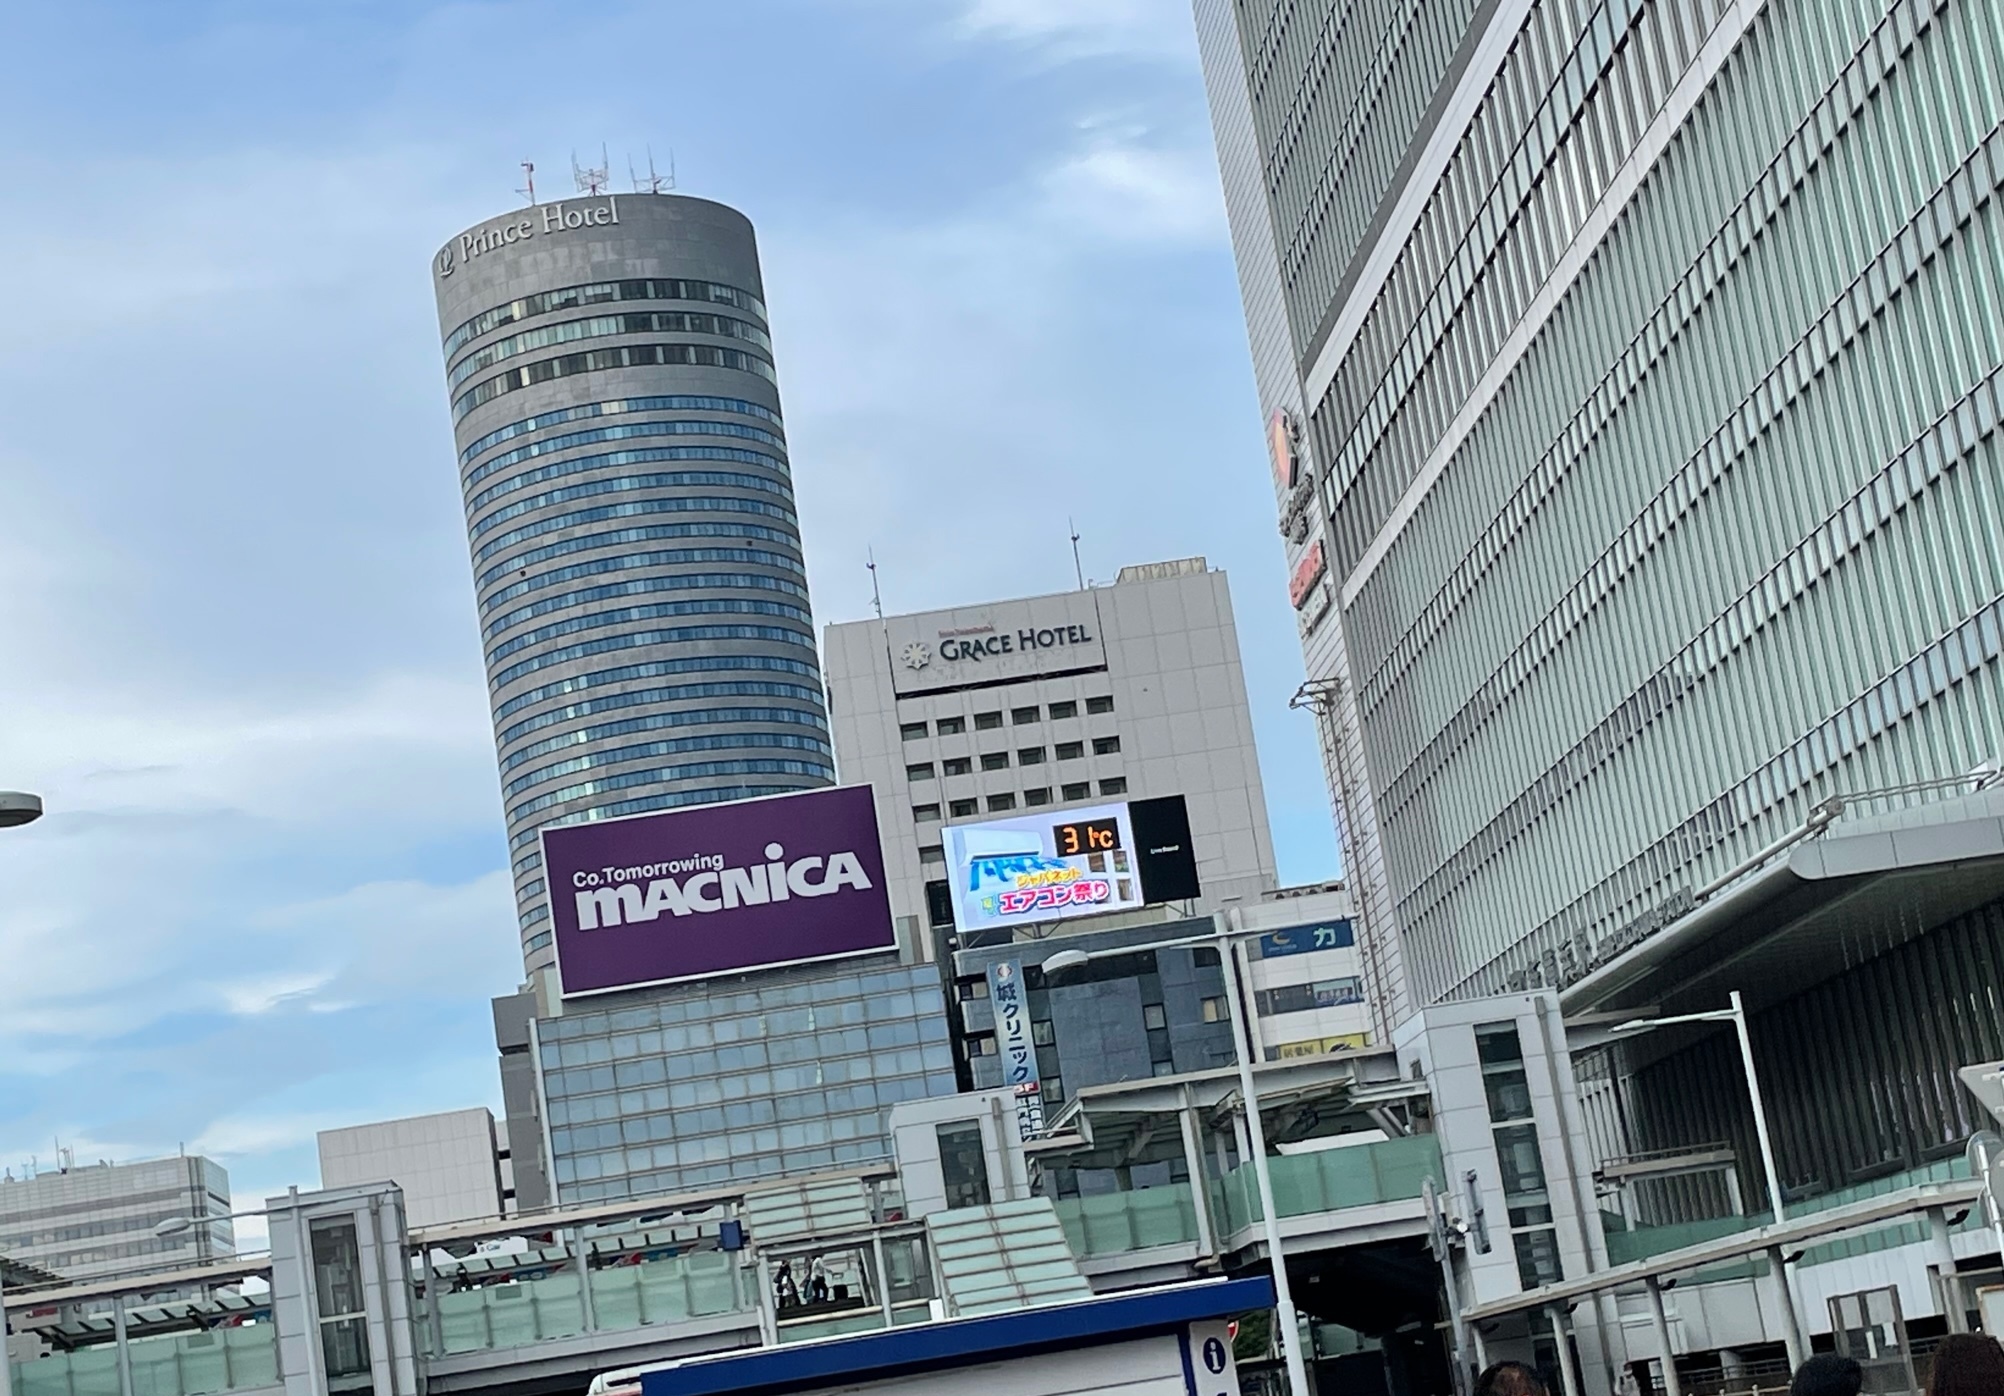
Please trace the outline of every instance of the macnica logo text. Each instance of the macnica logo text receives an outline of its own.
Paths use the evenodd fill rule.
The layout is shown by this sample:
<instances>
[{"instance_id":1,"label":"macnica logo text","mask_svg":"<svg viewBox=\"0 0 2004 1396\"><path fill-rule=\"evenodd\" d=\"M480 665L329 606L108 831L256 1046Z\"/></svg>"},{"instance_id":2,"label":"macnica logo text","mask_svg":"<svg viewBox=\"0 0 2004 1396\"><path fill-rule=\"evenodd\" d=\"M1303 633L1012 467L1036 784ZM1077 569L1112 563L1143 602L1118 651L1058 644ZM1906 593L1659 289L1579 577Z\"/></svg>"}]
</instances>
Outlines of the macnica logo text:
<instances>
[{"instance_id":1,"label":"macnica logo text","mask_svg":"<svg viewBox=\"0 0 2004 1396\"><path fill-rule=\"evenodd\" d=\"M717 865L678 881L673 877L658 877L646 881L605 878L598 872L580 871L572 875L579 931L656 920L664 911L679 917L784 901L794 897L812 898L836 895L845 889L870 890L873 886L853 850L786 861L784 848L775 842L764 849L769 862L742 867ZM644 870L610 869L611 874L633 874Z\"/></svg>"}]
</instances>

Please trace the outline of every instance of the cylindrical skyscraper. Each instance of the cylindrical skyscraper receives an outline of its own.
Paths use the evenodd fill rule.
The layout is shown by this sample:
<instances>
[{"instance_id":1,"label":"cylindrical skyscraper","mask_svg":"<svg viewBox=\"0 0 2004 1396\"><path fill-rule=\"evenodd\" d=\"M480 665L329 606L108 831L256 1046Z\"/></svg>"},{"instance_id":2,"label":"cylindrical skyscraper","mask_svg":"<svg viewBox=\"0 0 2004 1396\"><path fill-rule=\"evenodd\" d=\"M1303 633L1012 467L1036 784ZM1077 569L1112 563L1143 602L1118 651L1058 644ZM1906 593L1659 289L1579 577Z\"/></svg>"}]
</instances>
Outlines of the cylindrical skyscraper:
<instances>
[{"instance_id":1,"label":"cylindrical skyscraper","mask_svg":"<svg viewBox=\"0 0 2004 1396\"><path fill-rule=\"evenodd\" d=\"M466 230L441 248L433 267L525 959L532 973L554 959L537 832L544 827L831 784L835 776L753 228L740 213L713 202L671 194L598 195L524 207Z\"/></svg>"}]
</instances>

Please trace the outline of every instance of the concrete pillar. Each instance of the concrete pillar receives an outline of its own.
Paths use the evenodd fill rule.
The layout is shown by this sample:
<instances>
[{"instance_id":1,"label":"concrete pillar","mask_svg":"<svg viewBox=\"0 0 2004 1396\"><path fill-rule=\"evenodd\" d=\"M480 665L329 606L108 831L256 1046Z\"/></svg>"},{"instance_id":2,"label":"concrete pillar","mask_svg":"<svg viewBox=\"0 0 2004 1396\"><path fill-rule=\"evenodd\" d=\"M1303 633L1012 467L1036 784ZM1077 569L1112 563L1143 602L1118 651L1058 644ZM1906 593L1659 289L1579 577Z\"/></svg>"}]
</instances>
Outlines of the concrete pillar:
<instances>
[{"instance_id":1,"label":"concrete pillar","mask_svg":"<svg viewBox=\"0 0 2004 1396\"><path fill-rule=\"evenodd\" d=\"M1652 1275L1646 1281L1651 1320L1663 1373L1664 1396L1683 1396L1683 1389L1676 1365L1660 1282Z\"/></svg>"},{"instance_id":2,"label":"concrete pillar","mask_svg":"<svg viewBox=\"0 0 2004 1396\"><path fill-rule=\"evenodd\" d=\"M1562 1305L1555 1305L1549 1311L1550 1323L1558 1353L1564 1396L1583 1396L1579 1374L1574 1363L1565 1310Z\"/></svg>"},{"instance_id":3,"label":"concrete pillar","mask_svg":"<svg viewBox=\"0 0 2004 1396\"><path fill-rule=\"evenodd\" d=\"M879 1292L880 1310L884 1326L887 1330L894 1326L894 1316L885 1249L881 1232L875 1232L872 1236L872 1258L874 1266L874 1281Z\"/></svg>"},{"instance_id":4,"label":"concrete pillar","mask_svg":"<svg viewBox=\"0 0 2004 1396\"><path fill-rule=\"evenodd\" d=\"M425 1320L431 1354L435 1356L443 1356L445 1351L442 1330L442 1312L439 1300L439 1280L431 1259L431 1248L427 1246L421 1249L421 1276L425 1294Z\"/></svg>"},{"instance_id":5,"label":"concrete pillar","mask_svg":"<svg viewBox=\"0 0 2004 1396\"><path fill-rule=\"evenodd\" d=\"M9 1330L5 1316L4 1295L4 1286L0 1286L0 1396L12 1396L11 1360L9 1355L8 1336Z\"/></svg>"},{"instance_id":6,"label":"concrete pillar","mask_svg":"<svg viewBox=\"0 0 2004 1396\"><path fill-rule=\"evenodd\" d=\"M121 1295L114 1298L113 1305L117 1374L120 1396L133 1396L134 1387L129 1348L128 1325L125 1297Z\"/></svg>"},{"instance_id":7,"label":"concrete pillar","mask_svg":"<svg viewBox=\"0 0 2004 1396\"><path fill-rule=\"evenodd\" d=\"M594 1298L591 1292L589 1259L590 1243L578 1228L569 1228L559 1233L559 1242L574 1260L580 1291L581 1316L584 1331L589 1334L597 1330Z\"/></svg>"},{"instance_id":8,"label":"concrete pillar","mask_svg":"<svg viewBox=\"0 0 2004 1396\"><path fill-rule=\"evenodd\" d=\"M1967 1332L1966 1309L1952 1245L1951 1232L1944 1208L1930 1208L1927 1214L1934 1261L1930 1269L1931 1288L1945 1318L1949 1334Z\"/></svg>"},{"instance_id":9,"label":"concrete pillar","mask_svg":"<svg viewBox=\"0 0 2004 1396\"><path fill-rule=\"evenodd\" d=\"M1183 1090L1183 1103L1178 1112L1184 1153L1191 1191L1197 1232L1197 1246L1202 1255L1216 1255L1219 1248L1214 1237L1195 1110L1191 1104L1189 1091L1186 1086Z\"/></svg>"},{"instance_id":10,"label":"concrete pillar","mask_svg":"<svg viewBox=\"0 0 2004 1396\"><path fill-rule=\"evenodd\" d=\"M1775 1290L1789 1366L1792 1372L1799 1368L1808 1354L1804 1339L1804 1333L1798 1317L1783 1251L1780 1246L1770 1246L1766 1253Z\"/></svg>"},{"instance_id":11,"label":"concrete pillar","mask_svg":"<svg viewBox=\"0 0 2004 1396\"><path fill-rule=\"evenodd\" d=\"M777 1298L773 1289L774 1274L768 1258L761 1252L757 1264L757 1277L759 1296L757 1311L761 1333L761 1346L777 1346L778 1340L776 1323L777 1311Z\"/></svg>"}]
</instances>

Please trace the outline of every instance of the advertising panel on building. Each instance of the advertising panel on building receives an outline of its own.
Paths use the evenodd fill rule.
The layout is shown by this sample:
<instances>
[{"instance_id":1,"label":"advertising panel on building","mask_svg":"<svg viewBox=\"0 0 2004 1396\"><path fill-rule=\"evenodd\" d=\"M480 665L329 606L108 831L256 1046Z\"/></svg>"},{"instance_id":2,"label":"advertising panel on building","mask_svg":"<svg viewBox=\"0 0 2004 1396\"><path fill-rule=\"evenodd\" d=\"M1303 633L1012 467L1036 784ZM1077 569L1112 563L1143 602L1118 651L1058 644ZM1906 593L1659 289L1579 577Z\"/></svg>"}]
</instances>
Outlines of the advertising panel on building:
<instances>
[{"instance_id":1,"label":"advertising panel on building","mask_svg":"<svg viewBox=\"0 0 2004 1396\"><path fill-rule=\"evenodd\" d=\"M1261 935L1258 942L1261 958L1269 958L1351 947L1356 943L1352 919L1346 917L1269 932Z\"/></svg>"},{"instance_id":2,"label":"advertising panel on building","mask_svg":"<svg viewBox=\"0 0 2004 1396\"><path fill-rule=\"evenodd\" d=\"M1003 1084L1013 1090L1019 1138L1026 1141L1043 1132L1044 1120L1038 1065L1020 963L1010 959L991 965L986 973L996 1026L996 1046L1001 1059Z\"/></svg>"},{"instance_id":3,"label":"advertising panel on building","mask_svg":"<svg viewBox=\"0 0 2004 1396\"><path fill-rule=\"evenodd\" d=\"M1184 797L1180 796L1092 806L945 828L943 835L958 926L964 931L1073 918L1197 897L1199 889Z\"/></svg>"},{"instance_id":4,"label":"advertising panel on building","mask_svg":"<svg viewBox=\"0 0 2004 1396\"><path fill-rule=\"evenodd\" d=\"M900 697L960 688L969 684L1028 680L1105 668L1107 659L1098 600L1088 591L1027 599L1004 608L967 608L890 618L883 625L883 641L892 660L893 689Z\"/></svg>"},{"instance_id":5,"label":"advertising panel on building","mask_svg":"<svg viewBox=\"0 0 2004 1396\"><path fill-rule=\"evenodd\" d=\"M568 996L856 954L896 949L872 793L866 785L810 791L548 829L541 834L553 916L560 984Z\"/></svg>"}]
</instances>

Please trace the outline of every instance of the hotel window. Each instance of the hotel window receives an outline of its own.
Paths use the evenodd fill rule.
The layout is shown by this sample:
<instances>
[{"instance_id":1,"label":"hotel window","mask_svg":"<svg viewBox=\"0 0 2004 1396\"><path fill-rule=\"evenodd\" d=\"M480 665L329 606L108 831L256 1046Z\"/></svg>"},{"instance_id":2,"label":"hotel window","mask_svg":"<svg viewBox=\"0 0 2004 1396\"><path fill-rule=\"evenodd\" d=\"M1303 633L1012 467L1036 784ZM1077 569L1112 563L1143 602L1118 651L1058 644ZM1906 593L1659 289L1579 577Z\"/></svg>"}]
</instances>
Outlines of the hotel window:
<instances>
[{"instance_id":1,"label":"hotel window","mask_svg":"<svg viewBox=\"0 0 2004 1396\"><path fill-rule=\"evenodd\" d=\"M1103 697L1094 697L1086 699L1086 713L1091 714L1098 714L1111 713L1114 709L1113 699L1109 696Z\"/></svg>"},{"instance_id":2,"label":"hotel window","mask_svg":"<svg viewBox=\"0 0 2004 1396\"><path fill-rule=\"evenodd\" d=\"M1124 777L1113 777L1101 781L1099 785L1100 793L1105 796L1126 794L1127 788L1127 783Z\"/></svg>"},{"instance_id":3,"label":"hotel window","mask_svg":"<svg viewBox=\"0 0 2004 1396\"><path fill-rule=\"evenodd\" d=\"M1118 753L1121 749L1121 741L1118 735L1092 739L1092 750L1095 755L1104 755Z\"/></svg>"},{"instance_id":4,"label":"hotel window","mask_svg":"<svg viewBox=\"0 0 2004 1396\"><path fill-rule=\"evenodd\" d=\"M952 817L958 819L972 816L978 812L978 802L970 798L950 801L950 812Z\"/></svg>"},{"instance_id":5,"label":"hotel window","mask_svg":"<svg viewBox=\"0 0 2004 1396\"><path fill-rule=\"evenodd\" d=\"M1091 791L1090 783L1083 782L1065 784L1062 788L1062 798L1066 801L1073 801L1086 799L1090 797Z\"/></svg>"},{"instance_id":6,"label":"hotel window","mask_svg":"<svg viewBox=\"0 0 2004 1396\"><path fill-rule=\"evenodd\" d=\"M913 818L916 822L935 821L939 820L941 815L941 808L938 803L913 806L912 811Z\"/></svg>"},{"instance_id":7,"label":"hotel window","mask_svg":"<svg viewBox=\"0 0 2004 1396\"><path fill-rule=\"evenodd\" d=\"M985 771L1001 770L1009 767L1010 761L1007 753L986 753L981 756L981 769Z\"/></svg>"},{"instance_id":8,"label":"hotel window","mask_svg":"<svg viewBox=\"0 0 2004 1396\"><path fill-rule=\"evenodd\" d=\"M1017 753L1017 760L1019 765L1039 764L1044 762L1046 754L1045 748L1041 747L1021 748Z\"/></svg>"},{"instance_id":9,"label":"hotel window","mask_svg":"<svg viewBox=\"0 0 2004 1396\"><path fill-rule=\"evenodd\" d=\"M987 806L990 813L1012 811L1016 806L1016 798L1014 794L1004 793L988 797Z\"/></svg>"},{"instance_id":10,"label":"hotel window","mask_svg":"<svg viewBox=\"0 0 2004 1396\"><path fill-rule=\"evenodd\" d=\"M1058 760L1078 759L1084 755L1084 746L1082 742L1075 741L1058 743L1055 748L1055 755Z\"/></svg>"},{"instance_id":11,"label":"hotel window","mask_svg":"<svg viewBox=\"0 0 2004 1396\"><path fill-rule=\"evenodd\" d=\"M999 729L1003 724L1003 714L999 711L975 714L974 726L977 731Z\"/></svg>"},{"instance_id":12,"label":"hotel window","mask_svg":"<svg viewBox=\"0 0 2004 1396\"><path fill-rule=\"evenodd\" d=\"M1014 724L1019 725L1031 724L1039 721L1040 709L1035 706L1013 708L1011 712L1011 719Z\"/></svg>"},{"instance_id":13,"label":"hotel window","mask_svg":"<svg viewBox=\"0 0 2004 1396\"><path fill-rule=\"evenodd\" d=\"M942 846L935 845L922 847L919 851L921 865L930 865L943 864L945 860L944 850Z\"/></svg>"},{"instance_id":14,"label":"hotel window","mask_svg":"<svg viewBox=\"0 0 2004 1396\"><path fill-rule=\"evenodd\" d=\"M964 717L955 716L939 718L936 724L936 731L940 736L964 733L966 729L966 722Z\"/></svg>"},{"instance_id":15,"label":"hotel window","mask_svg":"<svg viewBox=\"0 0 2004 1396\"><path fill-rule=\"evenodd\" d=\"M928 734L928 724L923 721L900 724L900 735L902 740L908 741L926 738Z\"/></svg>"},{"instance_id":16,"label":"hotel window","mask_svg":"<svg viewBox=\"0 0 2004 1396\"><path fill-rule=\"evenodd\" d=\"M1027 790L1023 792L1023 800L1026 807L1031 807L1047 805L1050 801L1051 795L1050 789L1046 787Z\"/></svg>"},{"instance_id":17,"label":"hotel window","mask_svg":"<svg viewBox=\"0 0 2004 1396\"><path fill-rule=\"evenodd\" d=\"M943 772L946 776L968 775L971 771L972 767L971 759L966 757L948 758L940 764Z\"/></svg>"},{"instance_id":18,"label":"hotel window","mask_svg":"<svg viewBox=\"0 0 2004 1396\"><path fill-rule=\"evenodd\" d=\"M935 773L933 763L927 762L908 765L906 771L908 780L915 781L932 779Z\"/></svg>"},{"instance_id":19,"label":"hotel window","mask_svg":"<svg viewBox=\"0 0 2004 1396\"><path fill-rule=\"evenodd\" d=\"M1054 702L1049 705L1048 712L1050 719L1055 720L1072 718L1078 716L1078 705L1076 701L1066 701Z\"/></svg>"}]
</instances>

